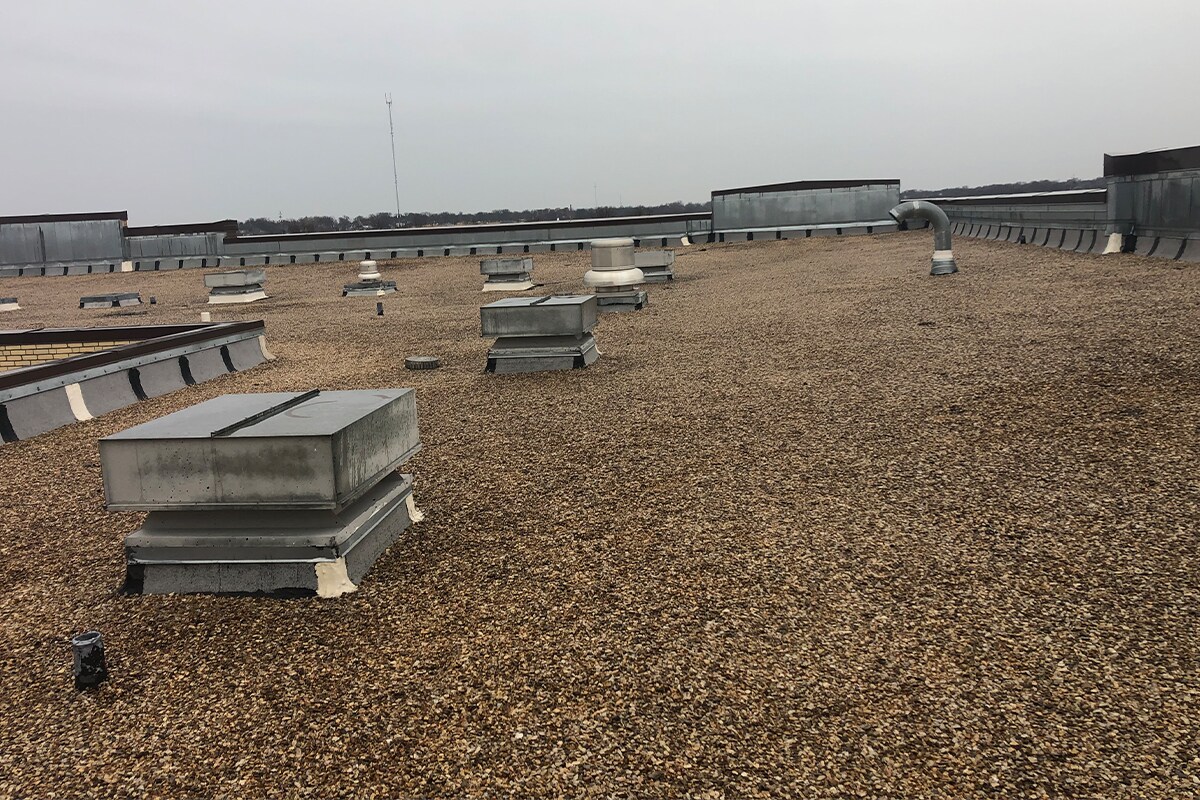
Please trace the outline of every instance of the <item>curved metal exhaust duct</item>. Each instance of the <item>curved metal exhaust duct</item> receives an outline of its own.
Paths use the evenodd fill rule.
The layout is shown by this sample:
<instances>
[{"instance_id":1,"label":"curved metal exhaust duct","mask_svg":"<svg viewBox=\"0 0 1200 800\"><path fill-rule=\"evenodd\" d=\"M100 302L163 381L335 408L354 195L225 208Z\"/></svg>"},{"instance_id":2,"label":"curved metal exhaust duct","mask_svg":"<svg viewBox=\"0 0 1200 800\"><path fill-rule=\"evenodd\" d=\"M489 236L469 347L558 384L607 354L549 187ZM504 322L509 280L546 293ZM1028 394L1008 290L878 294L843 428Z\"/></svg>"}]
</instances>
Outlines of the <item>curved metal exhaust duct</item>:
<instances>
[{"instance_id":1,"label":"curved metal exhaust duct","mask_svg":"<svg viewBox=\"0 0 1200 800\"><path fill-rule=\"evenodd\" d=\"M931 263L931 275L943 275L956 273L958 269L952 253L950 221L944 211L937 206L927 201L916 200L901 203L889 211L890 216L899 223L911 218L928 220L934 228L934 239L935 249Z\"/></svg>"}]
</instances>

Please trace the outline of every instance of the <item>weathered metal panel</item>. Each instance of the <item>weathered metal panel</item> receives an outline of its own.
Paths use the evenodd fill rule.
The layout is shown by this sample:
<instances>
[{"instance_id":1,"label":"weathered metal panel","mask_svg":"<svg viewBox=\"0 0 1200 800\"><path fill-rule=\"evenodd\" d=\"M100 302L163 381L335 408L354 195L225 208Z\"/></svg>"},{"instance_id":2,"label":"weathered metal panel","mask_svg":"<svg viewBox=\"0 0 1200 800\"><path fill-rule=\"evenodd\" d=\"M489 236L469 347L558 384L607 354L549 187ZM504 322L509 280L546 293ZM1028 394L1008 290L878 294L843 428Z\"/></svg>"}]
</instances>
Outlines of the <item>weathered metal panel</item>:
<instances>
[{"instance_id":1,"label":"weathered metal panel","mask_svg":"<svg viewBox=\"0 0 1200 800\"><path fill-rule=\"evenodd\" d=\"M123 260L124 248L121 221L114 219L100 220L79 220L44 222L0 222L0 264L27 265L72 262L88 260Z\"/></svg>"},{"instance_id":2,"label":"weathered metal panel","mask_svg":"<svg viewBox=\"0 0 1200 800\"><path fill-rule=\"evenodd\" d=\"M128 258L133 259L180 257L199 257L211 255L221 255L224 251L224 233L205 233L203 234L174 234L128 237Z\"/></svg>"},{"instance_id":3,"label":"weathered metal panel","mask_svg":"<svg viewBox=\"0 0 1200 800\"><path fill-rule=\"evenodd\" d=\"M281 508L339 509L355 499L419 449L415 394L412 388L325 392L311 396L294 392L222 396L100 440L100 452L106 498L110 508L141 510L171 509L178 510Z\"/></svg>"},{"instance_id":4,"label":"weathered metal panel","mask_svg":"<svg viewBox=\"0 0 1200 800\"><path fill-rule=\"evenodd\" d=\"M509 298L481 307L481 336L486 337L545 336L580 336L592 330L598 319L597 298L593 295L526 297Z\"/></svg>"},{"instance_id":5,"label":"weathered metal panel","mask_svg":"<svg viewBox=\"0 0 1200 800\"><path fill-rule=\"evenodd\" d=\"M801 188L738 193L714 193L712 198L713 230L718 231L876 221L887 218L887 212L899 202L899 183L880 183L813 189Z\"/></svg>"},{"instance_id":6,"label":"weathered metal panel","mask_svg":"<svg viewBox=\"0 0 1200 800\"><path fill-rule=\"evenodd\" d=\"M1168 172L1140 175L1109 177L1109 211L1113 232L1132 233L1142 236L1163 236L1185 238L1191 234L1200 233L1200 169L1188 169Z\"/></svg>"}]
</instances>

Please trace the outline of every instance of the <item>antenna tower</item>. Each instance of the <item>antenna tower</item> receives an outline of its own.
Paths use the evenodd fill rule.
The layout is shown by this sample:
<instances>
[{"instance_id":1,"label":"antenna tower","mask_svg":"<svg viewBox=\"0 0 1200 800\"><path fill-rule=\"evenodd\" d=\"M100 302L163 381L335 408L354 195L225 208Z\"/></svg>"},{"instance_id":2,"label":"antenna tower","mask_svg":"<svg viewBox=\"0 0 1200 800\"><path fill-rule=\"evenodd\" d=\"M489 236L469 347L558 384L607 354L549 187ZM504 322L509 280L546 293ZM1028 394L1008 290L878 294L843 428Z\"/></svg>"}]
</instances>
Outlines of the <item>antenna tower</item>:
<instances>
[{"instance_id":1,"label":"antenna tower","mask_svg":"<svg viewBox=\"0 0 1200 800\"><path fill-rule=\"evenodd\" d=\"M395 148L394 135L394 127L392 111L392 98L391 93L385 93L385 101L388 110L389 124L389 130L391 141L391 152L393 164L393 169L396 211L396 223L399 228L401 215L400 208L398 182L398 173Z\"/></svg>"}]
</instances>

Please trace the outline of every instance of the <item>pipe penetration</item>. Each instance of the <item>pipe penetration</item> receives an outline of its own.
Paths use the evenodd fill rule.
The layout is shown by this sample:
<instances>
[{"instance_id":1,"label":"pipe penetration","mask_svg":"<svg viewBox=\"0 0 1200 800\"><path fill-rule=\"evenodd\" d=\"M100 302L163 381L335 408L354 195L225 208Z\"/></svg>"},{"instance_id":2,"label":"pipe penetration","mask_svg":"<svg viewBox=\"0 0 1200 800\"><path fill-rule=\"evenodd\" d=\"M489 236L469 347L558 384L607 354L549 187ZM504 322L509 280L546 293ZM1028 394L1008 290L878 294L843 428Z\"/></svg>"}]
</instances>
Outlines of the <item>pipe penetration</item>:
<instances>
[{"instance_id":1,"label":"pipe penetration","mask_svg":"<svg viewBox=\"0 0 1200 800\"><path fill-rule=\"evenodd\" d=\"M927 201L916 200L901 203L889 211L890 216L899 223L909 219L918 219L927 220L933 227L935 248L931 262L931 275L944 275L956 273L958 269L952 253L951 228L949 219L942 209Z\"/></svg>"}]
</instances>

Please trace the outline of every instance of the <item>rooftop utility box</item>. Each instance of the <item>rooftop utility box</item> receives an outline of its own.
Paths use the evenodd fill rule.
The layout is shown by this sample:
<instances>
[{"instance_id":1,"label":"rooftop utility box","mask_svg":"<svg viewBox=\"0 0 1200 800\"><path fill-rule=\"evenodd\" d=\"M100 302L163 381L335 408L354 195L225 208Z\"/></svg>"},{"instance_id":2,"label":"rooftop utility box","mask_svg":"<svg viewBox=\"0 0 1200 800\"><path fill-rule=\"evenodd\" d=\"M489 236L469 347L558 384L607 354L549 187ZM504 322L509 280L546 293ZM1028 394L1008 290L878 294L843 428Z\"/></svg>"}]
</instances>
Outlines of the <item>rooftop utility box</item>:
<instances>
[{"instance_id":1,"label":"rooftop utility box","mask_svg":"<svg viewBox=\"0 0 1200 800\"><path fill-rule=\"evenodd\" d=\"M369 392L351 391L324 392L306 401L266 416L261 415L301 396L297 393L271 393L222 396L102 439L100 445L106 502L114 510L293 508L340 509L420 449L413 389L383 389Z\"/></svg>"},{"instance_id":2,"label":"rooftop utility box","mask_svg":"<svg viewBox=\"0 0 1200 800\"><path fill-rule=\"evenodd\" d=\"M102 439L99 447L108 509L151 511L143 526L126 538L127 589L137 592L222 592L311 593L332 597L354 589L379 554L417 517L412 500L412 479L393 471L420 450L414 390L406 388L352 391L263 393L219 397Z\"/></svg>"},{"instance_id":3,"label":"rooftop utility box","mask_svg":"<svg viewBox=\"0 0 1200 800\"><path fill-rule=\"evenodd\" d=\"M368 259L360 262L357 282L344 285L342 295L343 297L372 296L381 296L395 292L397 286L395 281L384 281L380 272L376 261Z\"/></svg>"},{"instance_id":4,"label":"rooftop utility box","mask_svg":"<svg viewBox=\"0 0 1200 800\"><path fill-rule=\"evenodd\" d=\"M488 354L487 371L505 373L561 370L586 367L600 356L591 332L597 321L597 299L594 295L509 298L481 307L481 335L486 338L497 337Z\"/></svg>"},{"instance_id":5,"label":"rooftop utility box","mask_svg":"<svg viewBox=\"0 0 1200 800\"><path fill-rule=\"evenodd\" d=\"M486 259L480 261L480 272L487 278L482 291L520 291L532 288L531 274L533 267L533 258L510 258L508 259Z\"/></svg>"},{"instance_id":6,"label":"rooftop utility box","mask_svg":"<svg viewBox=\"0 0 1200 800\"><path fill-rule=\"evenodd\" d=\"M651 251L636 252L634 258L635 266L642 270L645 282L665 282L674 280L673 267L675 260L675 250L655 250Z\"/></svg>"},{"instance_id":7,"label":"rooftop utility box","mask_svg":"<svg viewBox=\"0 0 1200 800\"><path fill-rule=\"evenodd\" d=\"M210 289L209 304L236 303L247 303L266 298L263 288L266 278L265 269L249 269L207 274L204 277L204 285Z\"/></svg>"},{"instance_id":8,"label":"rooftop utility box","mask_svg":"<svg viewBox=\"0 0 1200 800\"><path fill-rule=\"evenodd\" d=\"M591 295L579 296L561 296L510 298L497 301L481 308L481 336L486 337L537 336L580 336L591 331L597 322L597 311L596 298Z\"/></svg>"},{"instance_id":9,"label":"rooftop utility box","mask_svg":"<svg viewBox=\"0 0 1200 800\"><path fill-rule=\"evenodd\" d=\"M266 281L266 272L262 269L251 269L207 274L204 277L204 283L207 288L230 287L239 287L253 285L260 286Z\"/></svg>"},{"instance_id":10,"label":"rooftop utility box","mask_svg":"<svg viewBox=\"0 0 1200 800\"><path fill-rule=\"evenodd\" d=\"M644 274L635 264L635 241L630 238L597 239L591 242L591 269L584 274L584 285L596 292L599 311L617 311L640 310L648 304L648 294L638 286L644 281Z\"/></svg>"},{"instance_id":11,"label":"rooftop utility box","mask_svg":"<svg viewBox=\"0 0 1200 800\"><path fill-rule=\"evenodd\" d=\"M122 307L142 304L140 293L133 293L121 293L87 296L80 297L79 309L88 309Z\"/></svg>"}]
</instances>

